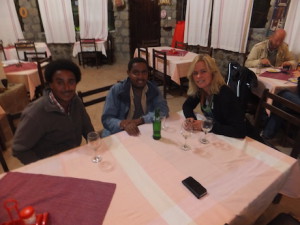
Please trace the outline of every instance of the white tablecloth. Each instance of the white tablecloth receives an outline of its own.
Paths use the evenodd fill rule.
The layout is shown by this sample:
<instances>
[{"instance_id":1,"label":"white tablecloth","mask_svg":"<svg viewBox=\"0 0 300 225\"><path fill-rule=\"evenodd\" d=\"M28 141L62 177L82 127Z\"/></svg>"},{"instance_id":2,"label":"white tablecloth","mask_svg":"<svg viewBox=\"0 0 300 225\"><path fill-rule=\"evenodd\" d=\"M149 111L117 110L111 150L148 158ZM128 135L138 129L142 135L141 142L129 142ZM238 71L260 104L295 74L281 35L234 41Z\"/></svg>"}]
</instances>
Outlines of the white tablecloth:
<instances>
[{"instance_id":1,"label":"white tablecloth","mask_svg":"<svg viewBox=\"0 0 300 225\"><path fill-rule=\"evenodd\" d=\"M180 125L183 119L178 113L167 119L168 131L162 131L162 139L157 141L152 138L152 124L140 125L141 135L137 137L130 137L124 131L103 139L101 155L103 159L99 165L91 162L93 152L86 145L31 164L18 169L16 171L31 173L73 177L116 183L117 187L103 224L109 225L114 224L160 224L185 225L183 224L221 225L227 223L231 225L251 225L268 206L278 192L294 197L300 197L299 170L299 165L296 160L249 138L241 139L236 139L218 135L208 134L210 144L204 145L199 142L199 138L203 133L194 133L187 143L192 146L192 151L182 151L180 147L184 140L180 133ZM200 199L195 198L180 182L191 175L207 189L208 194ZM88 211L85 216L89 216Z\"/></svg>"},{"instance_id":2,"label":"white tablecloth","mask_svg":"<svg viewBox=\"0 0 300 225\"><path fill-rule=\"evenodd\" d=\"M17 53L15 47L6 47L4 48L7 60L18 59ZM47 52L47 55L48 57L51 56L51 53L46 43L42 42L35 42L36 51L39 52ZM19 51L19 53L20 59L24 60L24 55L23 51ZM2 53L0 56L2 57ZM4 60L3 58L2 60Z\"/></svg>"},{"instance_id":3,"label":"white tablecloth","mask_svg":"<svg viewBox=\"0 0 300 225\"><path fill-rule=\"evenodd\" d=\"M167 64L168 62L167 69L167 73L171 78L172 80L178 84L180 84L180 78L187 77L187 74L191 64L194 59L197 55L196 53L190 52L186 52L188 53L184 56L167 56ZM175 49L167 46L162 46L160 47L148 47L149 59L149 66L153 67L152 66L153 64L152 61L152 49L159 50L166 50ZM163 63L158 62L157 69L161 71L163 71ZM134 55L135 57L139 56L136 48ZM144 54L144 52L141 56L142 58L146 58ZM178 49L176 50L183 51L179 49Z\"/></svg>"},{"instance_id":4,"label":"white tablecloth","mask_svg":"<svg viewBox=\"0 0 300 225\"><path fill-rule=\"evenodd\" d=\"M106 56L106 50L105 45L106 41L100 40L102 41L98 40L100 41L96 41L96 51L102 52L102 54ZM80 43L79 41L78 41L74 43L73 50L73 57L76 57L79 52L81 52ZM93 47L86 47L85 46L84 51L92 51L94 50Z\"/></svg>"}]
</instances>

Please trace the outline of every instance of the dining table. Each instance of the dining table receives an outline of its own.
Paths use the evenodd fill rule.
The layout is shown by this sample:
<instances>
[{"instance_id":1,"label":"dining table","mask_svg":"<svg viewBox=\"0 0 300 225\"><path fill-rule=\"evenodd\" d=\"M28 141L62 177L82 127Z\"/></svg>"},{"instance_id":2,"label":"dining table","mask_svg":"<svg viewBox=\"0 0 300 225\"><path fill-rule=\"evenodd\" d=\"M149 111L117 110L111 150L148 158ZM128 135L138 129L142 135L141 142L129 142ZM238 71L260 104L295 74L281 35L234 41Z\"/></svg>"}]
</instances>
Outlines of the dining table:
<instances>
[{"instance_id":1,"label":"dining table","mask_svg":"<svg viewBox=\"0 0 300 225\"><path fill-rule=\"evenodd\" d=\"M251 70L256 73L258 81L258 86L254 88L251 89L252 93L259 97L261 97L263 93L264 89L269 89L269 92L276 94L282 90L286 89L296 93L297 89L297 80L292 74L293 71L285 71L280 68L277 68L268 67L264 68L248 68Z\"/></svg>"},{"instance_id":2,"label":"dining table","mask_svg":"<svg viewBox=\"0 0 300 225\"><path fill-rule=\"evenodd\" d=\"M189 69L194 59L198 54L188 51L180 49L176 49L168 46L161 46L157 47L148 47L149 61L149 66L153 67L153 62L152 57L153 53L153 49L161 51L166 52L167 58L167 75L169 75L173 81L179 85L181 84L181 78L187 77ZM156 68L160 71L163 72L163 63L159 61L158 60ZM134 57L138 57L138 51L136 48L134 55ZM141 56L142 58L146 58L145 53L142 53Z\"/></svg>"},{"instance_id":3,"label":"dining table","mask_svg":"<svg viewBox=\"0 0 300 225\"><path fill-rule=\"evenodd\" d=\"M104 40L97 39L96 42L96 51L102 52L103 55L107 56L106 51L106 43L108 43ZM73 46L73 54L72 52L73 57L76 57L81 51L80 42L78 41L76 41ZM94 46L84 46L84 51L94 51Z\"/></svg>"},{"instance_id":4,"label":"dining table","mask_svg":"<svg viewBox=\"0 0 300 225\"><path fill-rule=\"evenodd\" d=\"M14 45L10 45L12 46L8 46L4 47L5 54L6 56L6 60L16 60L18 59L18 55L16 49ZM49 49L47 44L44 42L35 42L35 47L37 52L45 52L47 53L47 57L51 56L51 53ZM24 60L24 51L19 51L20 60ZM31 49L30 51L32 51ZM4 60L3 58L2 60Z\"/></svg>"},{"instance_id":5,"label":"dining table","mask_svg":"<svg viewBox=\"0 0 300 225\"><path fill-rule=\"evenodd\" d=\"M2 61L5 74L8 81L8 82L13 83L23 83L25 86L30 95L30 99L33 99L35 96L35 88L41 84L38 72L37 64L34 62L26 62L14 60L8 60L6 61Z\"/></svg>"},{"instance_id":6,"label":"dining table","mask_svg":"<svg viewBox=\"0 0 300 225\"><path fill-rule=\"evenodd\" d=\"M0 174L0 203L7 198L17 198L35 207L35 202L39 206L32 198L32 193L35 188L39 193L37 198L41 201L42 194L47 195L47 200L59 200L66 210L64 203L64 192L67 196L73 189L63 183L49 186L53 192L60 192L48 195L47 179L43 177L43 182L37 183L26 182L26 185L19 185L19 179L31 181L30 176L40 175L52 177L60 177L62 181L74 178L82 180L80 186L88 185L89 181L96 181L116 185L114 193L102 223L87 223L83 220L81 224L120 224L124 225L139 224L160 224L183 225L187 224L212 225L251 225L264 212L278 193L295 198L300 198L300 177L299 161L250 138L239 139L211 133L207 133L208 144L201 144L200 139L205 133L196 131L187 139L187 143L192 149L188 151L180 150L185 140L181 133L181 125L184 120L182 112L170 113L161 132L161 139L153 140L153 128L151 123L139 126L140 136L130 136L124 131L112 135L102 139L99 151L102 159L100 163L92 163L94 152L87 144L21 167L9 173ZM198 199L182 184L183 180L191 176L206 188L207 194ZM84 208L85 219L93 216L92 209L102 203L102 194L87 186L81 190L82 194L95 193L95 200L90 202L90 208ZM48 212L50 217L58 217L59 212L51 207L50 202L47 209L47 203L39 210ZM68 205L70 211L75 210L82 205L78 204ZM65 222L70 220L70 215L66 212L63 216ZM0 223L5 214L4 210L0 210ZM26 189L27 185L34 185L34 189ZM19 178L9 179L14 173ZM10 191L13 186L15 191ZM5 192L5 197L1 190ZM13 194L18 191L18 195Z\"/></svg>"}]
</instances>

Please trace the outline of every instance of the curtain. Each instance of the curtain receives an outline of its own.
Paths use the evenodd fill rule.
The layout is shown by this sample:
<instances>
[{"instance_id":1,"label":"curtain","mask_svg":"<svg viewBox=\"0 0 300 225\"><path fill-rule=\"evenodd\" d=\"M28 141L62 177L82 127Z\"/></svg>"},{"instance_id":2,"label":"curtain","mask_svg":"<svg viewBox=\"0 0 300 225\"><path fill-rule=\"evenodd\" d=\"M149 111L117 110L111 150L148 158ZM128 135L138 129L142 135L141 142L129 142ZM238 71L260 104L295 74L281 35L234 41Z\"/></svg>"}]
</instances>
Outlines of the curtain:
<instances>
[{"instance_id":1,"label":"curtain","mask_svg":"<svg viewBox=\"0 0 300 225\"><path fill-rule=\"evenodd\" d=\"M47 43L75 43L75 29L72 11L71 1L61 0L38 0L40 12L45 33L46 37Z\"/></svg>"},{"instance_id":2,"label":"curtain","mask_svg":"<svg viewBox=\"0 0 300 225\"><path fill-rule=\"evenodd\" d=\"M200 45L204 47L208 47L208 42L210 22L212 6L212 0L188 0L187 2L186 13L186 17L184 37L184 42L188 43L190 45Z\"/></svg>"},{"instance_id":3,"label":"curtain","mask_svg":"<svg viewBox=\"0 0 300 225\"><path fill-rule=\"evenodd\" d=\"M251 17L253 4L253 0L242 0L244 1L236 0L214 0L213 13L212 30L212 34L211 47L223 49L237 52L244 53L246 49Z\"/></svg>"},{"instance_id":4,"label":"curtain","mask_svg":"<svg viewBox=\"0 0 300 225\"><path fill-rule=\"evenodd\" d=\"M16 10L14 1L10 0L1 0L0 15L0 32L1 30L0 38L3 42L4 46L8 45L9 44L13 44L17 42L18 38L22 39L24 38L18 18Z\"/></svg>"},{"instance_id":5,"label":"curtain","mask_svg":"<svg viewBox=\"0 0 300 225\"><path fill-rule=\"evenodd\" d=\"M290 4L285 25L284 29L286 30L287 34L285 41L286 41L289 46L289 50L293 52L296 55L298 55L298 60L300 60L300 46L299 42L300 38L300 21L298 17L299 17L300 13L300 4L299 0L291 0Z\"/></svg>"},{"instance_id":6,"label":"curtain","mask_svg":"<svg viewBox=\"0 0 300 225\"><path fill-rule=\"evenodd\" d=\"M105 40L107 39L108 31L108 15L107 4L108 6L107 0L79 0L79 6L78 4L79 12L80 35L81 38L93 38Z\"/></svg>"}]
</instances>

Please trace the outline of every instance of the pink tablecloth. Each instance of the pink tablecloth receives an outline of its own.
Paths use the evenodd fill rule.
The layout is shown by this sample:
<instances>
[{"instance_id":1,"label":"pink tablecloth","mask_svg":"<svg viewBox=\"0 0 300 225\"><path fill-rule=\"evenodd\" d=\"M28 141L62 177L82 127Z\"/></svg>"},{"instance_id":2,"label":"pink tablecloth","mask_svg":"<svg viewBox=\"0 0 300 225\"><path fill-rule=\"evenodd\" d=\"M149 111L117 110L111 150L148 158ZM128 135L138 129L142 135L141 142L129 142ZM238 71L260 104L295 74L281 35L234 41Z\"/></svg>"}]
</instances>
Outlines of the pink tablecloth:
<instances>
[{"instance_id":1,"label":"pink tablecloth","mask_svg":"<svg viewBox=\"0 0 300 225\"><path fill-rule=\"evenodd\" d=\"M37 64L33 62L28 62L30 63L21 63L21 67L20 65L12 65L5 67L4 68L5 73L15 72L22 71L26 70L37 69Z\"/></svg>"},{"instance_id":2,"label":"pink tablecloth","mask_svg":"<svg viewBox=\"0 0 300 225\"><path fill-rule=\"evenodd\" d=\"M57 224L72 225L76 224L95 225L102 224L116 187L115 184L89 180L74 178L52 176L37 174L30 174L24 173L12 172L7 174L4 178L0 180L0 198L1 208L4 201L9 198L16 199L19 204L19 210L26 206L31 205L35 208L37 214L48 212L50 218L51 224ZM3 208L0 212L0 223L8 221L8 216Z\"/></svg>"}]
</instances>

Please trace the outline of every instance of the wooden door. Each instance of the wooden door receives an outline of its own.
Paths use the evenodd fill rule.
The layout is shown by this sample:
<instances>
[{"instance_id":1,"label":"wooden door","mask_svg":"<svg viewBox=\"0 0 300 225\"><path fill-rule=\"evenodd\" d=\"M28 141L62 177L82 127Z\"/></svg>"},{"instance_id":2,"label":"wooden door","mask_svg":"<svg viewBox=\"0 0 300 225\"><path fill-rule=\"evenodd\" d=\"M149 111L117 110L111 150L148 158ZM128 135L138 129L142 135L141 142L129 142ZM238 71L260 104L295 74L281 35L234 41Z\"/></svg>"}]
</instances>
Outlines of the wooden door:
<instances>
[{"instance_id":1,"label":"wooden door","mask_svg":"<svg viewBox=\"0 0 300 225\"><path fill-rule=\"evenodd\" d=\"M158 6L158 0L129 0L129 23L130 29L129 27L130 33L130 53L132 57L135 49L142 43L142 40L152 40L156 39L160 40L161 35L160 32L160 6Z\"/></svg>"}]
</instances>

